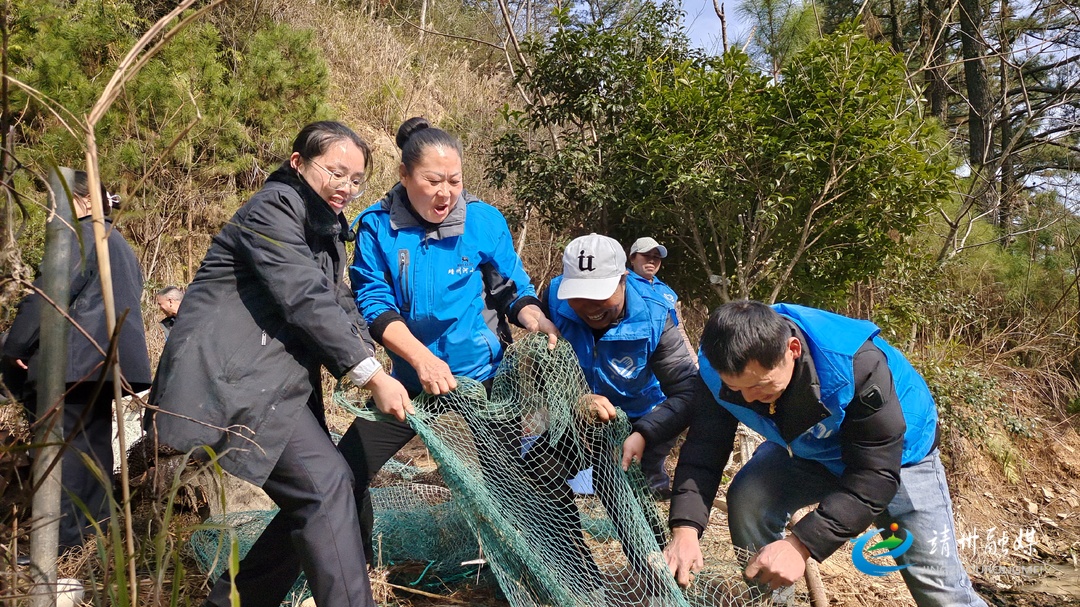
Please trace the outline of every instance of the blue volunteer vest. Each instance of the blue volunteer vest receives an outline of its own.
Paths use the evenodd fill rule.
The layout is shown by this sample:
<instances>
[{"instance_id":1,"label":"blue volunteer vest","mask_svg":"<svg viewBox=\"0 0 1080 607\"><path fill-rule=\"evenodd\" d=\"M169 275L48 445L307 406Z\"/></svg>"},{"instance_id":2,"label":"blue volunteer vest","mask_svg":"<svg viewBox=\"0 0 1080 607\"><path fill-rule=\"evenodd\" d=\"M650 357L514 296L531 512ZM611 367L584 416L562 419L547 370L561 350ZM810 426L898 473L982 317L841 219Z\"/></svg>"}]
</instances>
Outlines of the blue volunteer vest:
<instances>
[{"instance_id":1,"label":"blue volunteer vest","mask_svg":"<svg viewBox=\"0 0 1080 607\"><path fill-rule=\"evenodd\" d=\"M777 304L772 306L778 313L794 322L805 335L804 353L809 352L815 365L820 385L822 403L829 412L829 416L796 437L790 444L785 442L774 422L748 408L720 399L722 381L703 353L699 352L700 373L715 400L743 423L769 440L784 446L795 456L820 462L839 477L845 466L842 460L839 432L848 405L855 397L853 357L868 338L885 354L907 426L903 443L902 466L918 462L928 454L935 441L937 421L936 407L926 382L902 354L878 336L880 329L869 321L853 319L821 310L790 304Z\"/></svg>"},{"instance_id":2,"label":"blue volunteer vest","mask_svg":"<svg viewBox=\"0 0 1080 607\"><path fill-rule=\"evenodd\" d=\"M630 279L626 280L626 296L624 317L609 329L598 341L594 339L592 330L557 293L562 280L560 276L552 280L548 296L551 319L565 339L569 341L575 351L586 380L593 393L605 396L632 420L642 417L666 399L659 382L652 371L649 362L658 345L669 314L669 309L664 301L645 290L642 282Z\"/></svg>"}]
</instances>

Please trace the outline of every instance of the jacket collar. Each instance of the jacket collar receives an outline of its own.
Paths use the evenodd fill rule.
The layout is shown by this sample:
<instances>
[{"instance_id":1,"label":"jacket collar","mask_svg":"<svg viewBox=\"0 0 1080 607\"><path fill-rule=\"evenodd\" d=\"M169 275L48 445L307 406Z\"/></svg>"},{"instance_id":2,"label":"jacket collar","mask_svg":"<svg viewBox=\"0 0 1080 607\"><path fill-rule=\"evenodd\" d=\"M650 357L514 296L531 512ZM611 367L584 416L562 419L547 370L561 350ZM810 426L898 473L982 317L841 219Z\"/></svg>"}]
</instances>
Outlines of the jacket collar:
<instances>
[{"instance_id":1,"label":"jacket collar","mask_svg":"<svg viewBox=\"0 0 1080 607\"><path fill-rule=\"evenodd\" d=\"M438 224L434 224L424 220L416 213L408 199L404 186L399 182L388 192L381 202L382 208L389 212L391 227L395 230L418 228L423 230L427 239L432 240L439 240L464 234L467 203L478 200L463 191L454 207L444 221Z\"/></svg>"},{"instance_id":2,"label":"jacket collar","mask_svg":"<svg viewBox=\"0 0 1080 607\"><path fill-rule=\"evenodd\" d=\"M295 169L285 162L268 177L267 183L279 183L292 189L299 194L306 207L306 223L318 236L339 236L344 240L348 240L347 236L349 229L348 223L343 214L335 213L328 203L301 178Z\"/></svg>"}]
</instances>

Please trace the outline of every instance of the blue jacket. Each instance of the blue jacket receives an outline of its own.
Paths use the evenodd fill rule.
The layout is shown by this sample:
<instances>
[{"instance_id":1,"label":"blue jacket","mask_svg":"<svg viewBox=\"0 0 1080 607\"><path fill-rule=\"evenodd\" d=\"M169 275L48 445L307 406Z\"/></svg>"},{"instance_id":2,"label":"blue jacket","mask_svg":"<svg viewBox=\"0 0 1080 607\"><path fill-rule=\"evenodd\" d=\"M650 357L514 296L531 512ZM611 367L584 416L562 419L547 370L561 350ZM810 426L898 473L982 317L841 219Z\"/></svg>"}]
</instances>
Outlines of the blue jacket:
<instances>
[{"instance_id":1,"label":"blue jacket","mask_svg":"<svg viewBox=\"0 0 1080 607\"><path fill-rule=\"evenodd\" d=\"M594 393L605 396L615 405L624 410L632 421L644 416L665 400L665 394L650 363L659 343L670 315L666 302L652 294L644 281L626 280L625 310L623 318L616 324L610 327L599 340L595 340L592 329L576 314L566 301L555 296L562 280L561 276L554 278L549 288L548 304L551 319L565 339L570 342L577 356L587 382Z\"/></svg>"},{"instance_id":2,"label":"blue jacket","mask_svg":"<svg viewBox=\"0 0 1080 607\"><path fill-rule=\"evenodd\" d=\"M501 338L509 340L506 318L516 323L518 310L529 303L538 303L533 286L516 253L506 221L496 208L464 194L446 219L438 225L422 223L411 209L403 186L399 182L380 200L359 215L355 254L349 273L357 306L370 325L373 336L379 341L387 324L401 319L413 334L458 375L482 381L493 376L503 354ZM414 394L422 389L414 369L392 352L393 374Z\"/></svg>"},{"instance_id":3,"label":"blue jacket","mask_svg":"<svg viewBox=\"0 0 1080 607\"><path fill-rule=\"evenodd\" d=\"M907 427L904 437L901 466L917 462L928 454L935 443L937 419L936 407L926 383L904 356L878 336L879 328L869 321L852 319L820 310L791 304L777 304L772 307L780 314L795 323L806 337L806 347L812 358L820 381L821 402L829 412L828 416L789 443L785 442L774 422L744 407L720 399L722 381L703 354L699 354L701 376L716 400L740 421L769 440L786 446L793 455L820 462L839 477L845 466L841 458L840 426L845 416L845 409L855 397L853 358L858 349L869 339L885 354Z\"/></svg>"}]
</instances>

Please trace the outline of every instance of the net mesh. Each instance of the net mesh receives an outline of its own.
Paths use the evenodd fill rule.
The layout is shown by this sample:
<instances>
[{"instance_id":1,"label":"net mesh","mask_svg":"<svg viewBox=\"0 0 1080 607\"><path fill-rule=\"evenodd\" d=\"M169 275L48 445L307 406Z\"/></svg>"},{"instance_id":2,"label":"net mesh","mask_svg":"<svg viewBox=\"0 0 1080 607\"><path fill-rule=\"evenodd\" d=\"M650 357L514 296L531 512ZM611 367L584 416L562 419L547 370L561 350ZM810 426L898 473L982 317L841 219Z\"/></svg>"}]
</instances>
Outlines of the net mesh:
<instances>
[{"instance_id":1,"label":"net mesh","mask_svg":"<svg viewBox=\"0 0 1080 607\"><path fill-rule=\"evenodd\" d=\"M192 534L189 543L197 563L201 570L207 574L211 580L215 580L226 571L230 554L231 539L235 537L239 558L243 559L273 517L277 514L278 510L253 510L216 515L209 518ZM301 575L282 604L297 605L310 595L305 576Z\"/></svg>"},{"instance_id":2,"label":"net mesh","mask_svg":"<svg viewBox=\"0 0 1080 607\"><path fill-rule=\"evenodd\" d=\"M660 548L666 540L662 514L646 488L645 478L637 466L624 473L619 464L622 443L631 428L622 412L613 423L596 422L586 400L589 391L571 346L563 340L551 351L543 334L531 334L508 348L489 394L481 383L461 378L457 390L442 396L421 395L414 403L417 413L409 420L431 453L460 513L478 540L484 555L509 603L514 606L671 606L764 605L773 601L743 581L737 558L714 561L685 592L675 585ZM585 469L591 469L592 496L576 495L568 482ZM370 415L370 411L357 408L356 413Z\"/></svg>"},{"instance_id":3,"label":"net mesh","mask_svg":"<svg viewBox=\"0 0 1080 607\"><path fill-rule=\"evenodd\" d=\"M386 485L371 490L379 565L416 561L448 578L482 556L511 606L608 607L725 607L775 604L773 596L747 584L740 575L748 555L736 553L730 546L703 545L707 566L684 591L675 584L660 549L666 541L665 517L650 494L640 468L620 469L621 446L631 427L622 412L614 422L595 422L585 397L589 391L570 345L563 340L551 351L543 334L531 334L508 348L489 394L480 383L460 377L457 390L442 396L423 395L414 402L416 413L408 419L439 466L437 475L392 459L381 473L393 479ZM221 574L228 550L225 526L236 528L242 557L274 513L232 513L191 537L196 556L204 571ZM568 482L587 468L591 471L591 495L576 494ZM362 417L379 418L374 410L349 401L340 392L334 395L339 405ZM784 604L805 604L805 593L782 595ZM293 594L307 590L302 575ZM428 483L434 478L445 487Z\"/></svg>"}]
</instances>

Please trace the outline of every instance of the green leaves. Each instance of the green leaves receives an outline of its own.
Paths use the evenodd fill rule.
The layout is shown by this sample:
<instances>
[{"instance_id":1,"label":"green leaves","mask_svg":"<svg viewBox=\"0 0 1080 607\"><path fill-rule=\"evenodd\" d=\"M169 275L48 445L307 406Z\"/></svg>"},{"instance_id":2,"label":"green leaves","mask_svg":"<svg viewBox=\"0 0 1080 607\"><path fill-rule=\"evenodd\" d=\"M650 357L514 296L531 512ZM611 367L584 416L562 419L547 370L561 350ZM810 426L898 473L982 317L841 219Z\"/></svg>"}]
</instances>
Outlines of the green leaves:
<instances>
[{"instance_id":1,"label":"green leaves","mask_svg":"<svg viewBox=\"0 0 1080 607\"><path fill-rule=\"evenodd\" d=\"M736 51L712 60L656 52L636 58L632 71L626 56L613 56L619 44L590 40L588 53L569 34L555 40L537 60L535 82L558 81L544 91L547 104L530 106L517 127L557 126L560 149L546 147L538 131L531 142L517 130L498 141L492 175L497 185L514 184L516 195L541 209L544 217L559 230L603 231L627 241L646 232L666 242L673 253L665 262L665 276L680 292L721 301L741 297L794 299L824 305L841 297L851 283L879 271L890 256L907 254L904 237L914 232L934 202L946 196L945 153L935 145L938 128L919 119L901 60L851 27L811 43L789 61L776 80L759 73L746 54ZM620 90L609 102L595 91ZM554 75L542 71L558 64Z\"/></svg>"}]
</instances>

